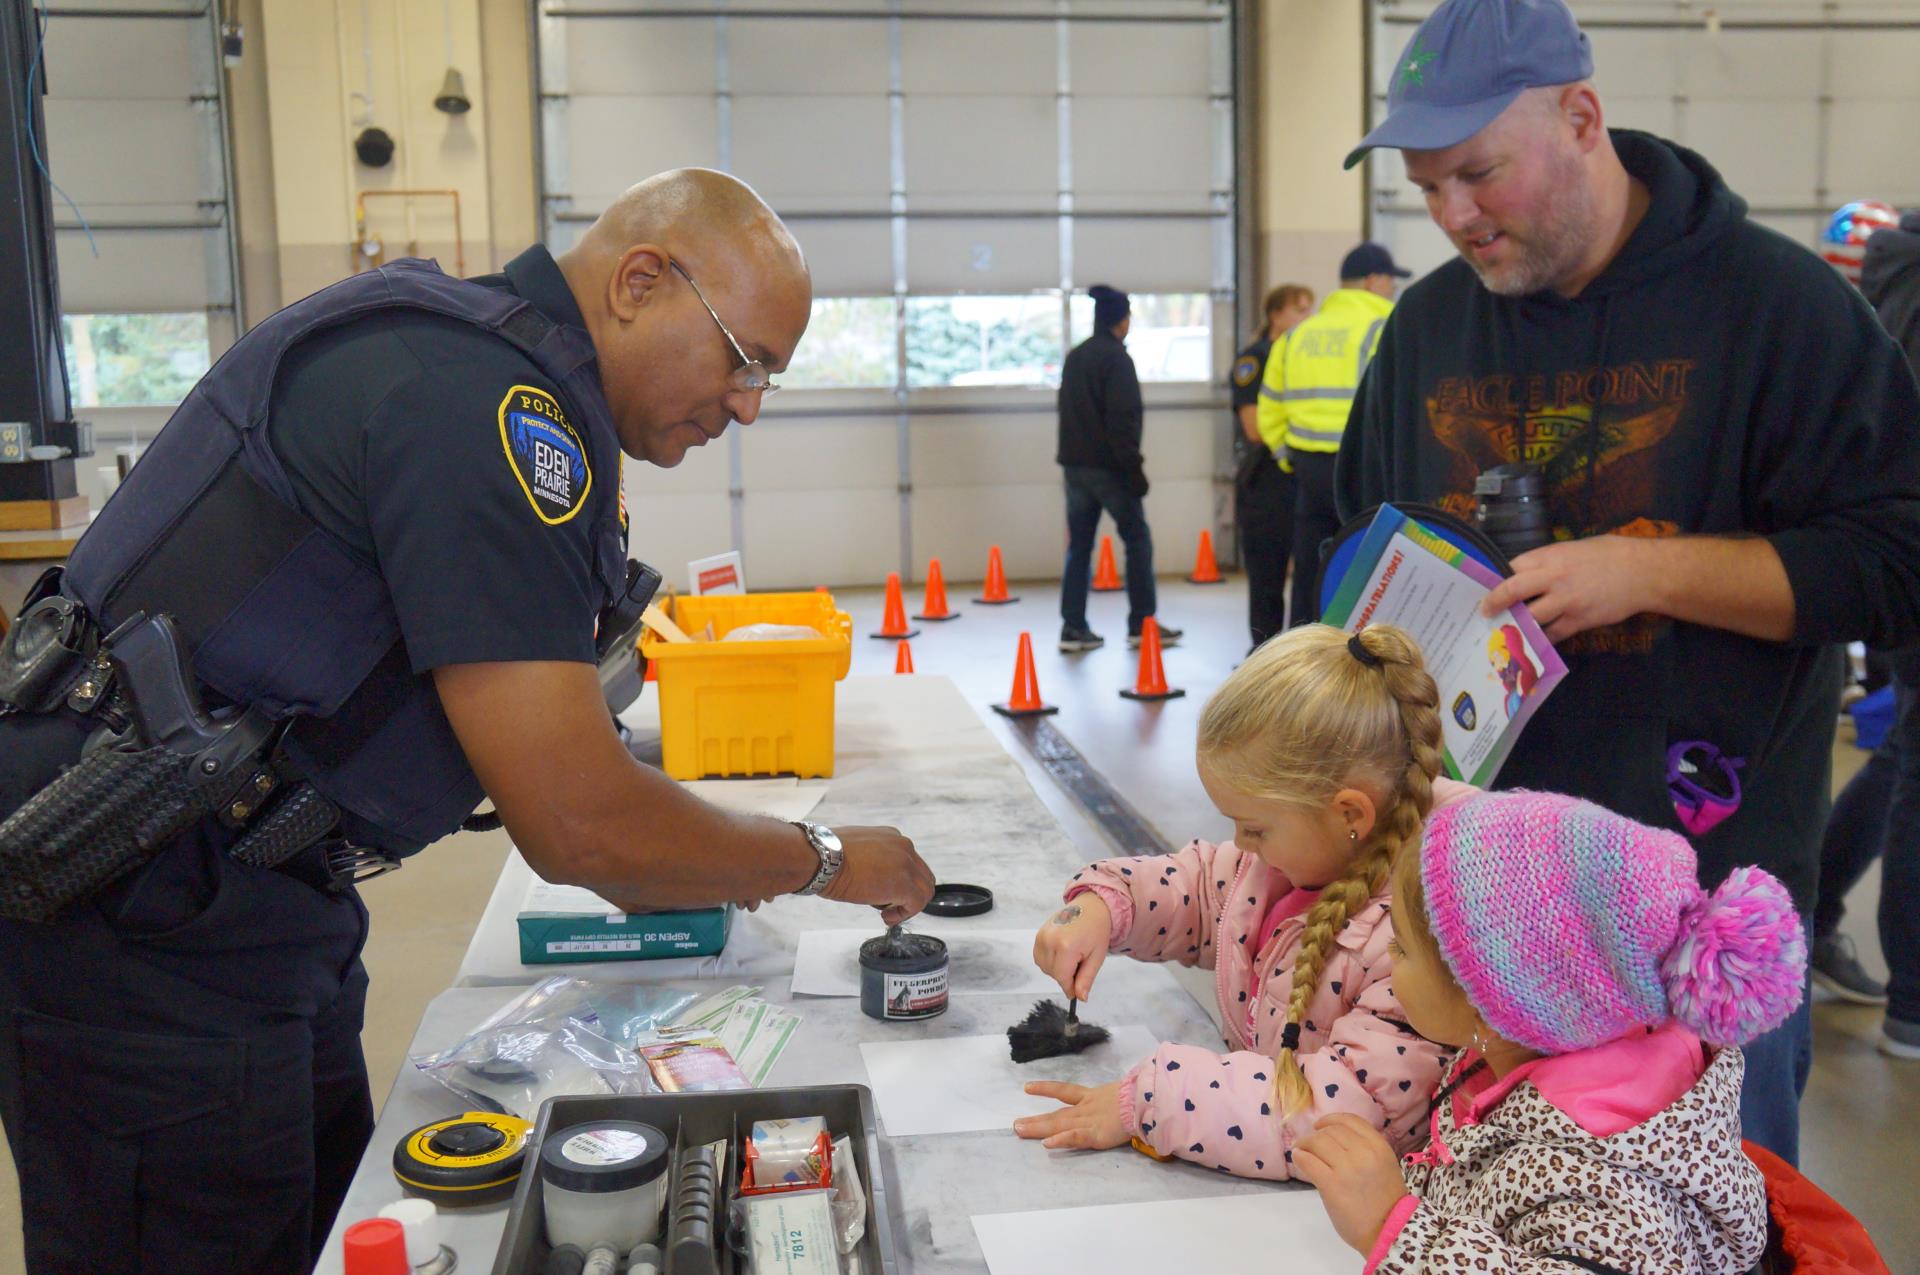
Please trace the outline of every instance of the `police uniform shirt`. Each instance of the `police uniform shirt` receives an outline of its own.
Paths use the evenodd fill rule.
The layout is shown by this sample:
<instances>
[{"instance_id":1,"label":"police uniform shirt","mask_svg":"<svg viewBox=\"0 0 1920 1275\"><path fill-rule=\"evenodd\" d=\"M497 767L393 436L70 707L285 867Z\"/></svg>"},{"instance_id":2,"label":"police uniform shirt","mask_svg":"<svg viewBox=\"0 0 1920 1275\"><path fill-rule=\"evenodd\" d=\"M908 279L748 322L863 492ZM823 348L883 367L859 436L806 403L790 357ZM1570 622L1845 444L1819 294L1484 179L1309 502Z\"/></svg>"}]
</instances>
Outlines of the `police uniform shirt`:
<instances>
[{"instance_id":1,"label":"police uniform shirt","mask_svg":"<svg viewBox=\"0 0 1920 1275\"><path fill-rule=\"evenodd\" d=\"M270 400L268 434L304 513L379 570L391 591L412 669L418 673L448 664L540 660L593 662L595 620L602 596L595 575L595 527L619 496L620 476L600 457L555 388L514 345L476 326L416 310L392 310L314 335L287 355ZM584 321L558 265L537 245L479 283L517 293L553 321L584 328Z\"/></svg>"},{"instance_id":2,"label":"police uniform shirt","mask_svg":"<svg viewBox=\"0 0 1920 1275\"><path fill-rule=\"evenodd\" d=\"M1240 408L1257 405L1265 366L1273 342L1263 334L1240 351L1235 358L1230 377L1231 389L1231 406L1236 457L1241 457L1253 445L1246 437L1240 422Z\"/></svg>"}]
</instances>

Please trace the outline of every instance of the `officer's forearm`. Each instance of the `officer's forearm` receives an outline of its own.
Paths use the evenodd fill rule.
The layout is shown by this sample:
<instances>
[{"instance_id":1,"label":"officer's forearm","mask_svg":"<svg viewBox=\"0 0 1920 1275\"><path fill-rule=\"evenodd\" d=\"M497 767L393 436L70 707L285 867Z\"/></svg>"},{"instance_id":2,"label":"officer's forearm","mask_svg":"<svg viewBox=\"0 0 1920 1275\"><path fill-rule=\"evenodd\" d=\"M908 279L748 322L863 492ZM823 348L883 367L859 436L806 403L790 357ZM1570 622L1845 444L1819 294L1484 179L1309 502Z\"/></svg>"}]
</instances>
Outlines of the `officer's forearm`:
<instances>
[{"instance_id":1,"label":"officer's forearm","mask_svg":"<svg viewBox=\"0 0 1920 1275\"><path fill-rule=\"evenodd\" d=\"M1260 433L1257 422L1257 405L1249 404L1237 408L1237 415L1243 434L1249 442L1264 447L1264 441Z\"/></svg>"},{"instance_id":2,"label":"officer's forearm","mask_svg":"<svg viewBox=\"0 0 1920 1275\"><path fill-rule=\"evenodd\" d=\"M777 819L734 813L701 800L659 771L635 762L608 802L574 825L562 844L520 845L532 866L547 880L588 887L620 903L653 907L707 906L725 902L770 898L802 889L815 873L819 861L801 829Z\"/></svg>"},{"instance_id":3,"label":"officer's forearm","mask_svg":"<svg viewBox=\"0 0 1920 1275\"><path fill-rule=\"evenodd\" d=\"M802 831L778 820L740 815L704 803L665 775L634 760L616 734L601 695L595 667L586 663L506 662L448 666L434 670L435 687L462 747L520 851L539 875L552 882L585 885L630 906L670 907L766 898L805 887L819 863Z\"/></svg>"}]
</instances>

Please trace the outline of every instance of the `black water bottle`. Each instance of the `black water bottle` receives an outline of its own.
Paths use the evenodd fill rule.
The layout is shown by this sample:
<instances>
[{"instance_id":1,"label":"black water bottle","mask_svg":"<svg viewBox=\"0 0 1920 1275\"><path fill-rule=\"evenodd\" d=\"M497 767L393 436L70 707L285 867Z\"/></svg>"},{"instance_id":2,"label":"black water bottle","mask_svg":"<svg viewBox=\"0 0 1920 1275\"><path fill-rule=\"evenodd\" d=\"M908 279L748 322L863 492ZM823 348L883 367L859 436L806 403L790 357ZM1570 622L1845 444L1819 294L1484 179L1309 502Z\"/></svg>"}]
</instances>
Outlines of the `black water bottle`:
<instances>
[{"instance_id":1,"label":"black water bottle","mask_svg":"<svg viewBox=\"0 0 1920 1275\"><path fill-rule=\"evenodd\" d=\"M1504 464L1484 471L1475 478L1476 522L1479 529L1510 559L1551 542L1544 474L1538 465L1523 462Z\"/></svg>"}]
</instances>

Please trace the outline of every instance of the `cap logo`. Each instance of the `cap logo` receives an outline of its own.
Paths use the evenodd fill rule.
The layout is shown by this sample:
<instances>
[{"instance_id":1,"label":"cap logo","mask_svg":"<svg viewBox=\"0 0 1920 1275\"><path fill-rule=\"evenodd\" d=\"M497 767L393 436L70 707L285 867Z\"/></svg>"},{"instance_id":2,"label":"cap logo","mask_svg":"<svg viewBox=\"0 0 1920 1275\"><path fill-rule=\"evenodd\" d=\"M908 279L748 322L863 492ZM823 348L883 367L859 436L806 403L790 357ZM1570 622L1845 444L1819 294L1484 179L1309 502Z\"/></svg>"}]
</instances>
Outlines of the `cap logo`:
<instances>
[{"instance_id":1,"label":"cap logo","mask_svg":"<svg viewBox=\"0 0 1920 1275\"><path fill-rule=\"evenodd\" d=\"M1400 79L1403 86L1409 83L1419 86L1424 86L1424 68L1438 56L1422 48L1420 41L1416 40L1414 47L1409 51L1407 59L1400 73Z\"/></svg>"}]
</instances>

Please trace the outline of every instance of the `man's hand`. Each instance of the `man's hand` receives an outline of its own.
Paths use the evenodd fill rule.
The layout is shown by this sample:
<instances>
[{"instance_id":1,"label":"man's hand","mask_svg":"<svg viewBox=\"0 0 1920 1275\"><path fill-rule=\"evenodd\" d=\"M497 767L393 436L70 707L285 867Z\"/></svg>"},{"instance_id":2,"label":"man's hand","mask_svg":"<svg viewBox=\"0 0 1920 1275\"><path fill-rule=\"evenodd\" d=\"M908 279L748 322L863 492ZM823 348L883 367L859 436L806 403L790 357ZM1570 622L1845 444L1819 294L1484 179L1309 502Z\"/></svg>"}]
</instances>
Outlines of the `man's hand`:
<instances>
[{"instance_id":1,"label":"man's hand","mask_svg":"<svg viewBox=\"0 0 1920 1275\"><path fill-rule=\"evenodd\" d=\"M896 829L880 827L846 827L833 830L842 842L845 858L841 871L824 892L824 897L841 902L872 905L881 909L884 924L898 925L923 910L932 897L935 881L933 872L916 852L911 841Z\"/></svg>"},{"instance_id":2,"label":"man's hand","mask_svg":"<svg viewBox=\"0 0 1920 1275\"><path fill-rule=\"evenodd\" d=\"M1638 537L1607 535L1543 546L1513 559L1514 575L1500 583L1481 604L1481 615L1489 617L1523 601L1550 641L1557 642L1585 631L1615 624L1655 608L1654 586L1658 569L1648 549L1654 542Z\"/></svg>"},{"instance_id":3,"label":"man's hand","mask_svg":"<svg viewBox=\"0 0 1920 1275\"><path fill-rule=\"evenodd\" d=\"M1043 1139L1045 1149L1109 1149L1127 1144L1132 1137L1121 1121L1119 1106L1120 1081L1093 1088L1072 1084L1042 1081L1027 1084L1024 1091L1030 1095L1055 1099L1067 1105L1061 1109L1041 1116L1024 1117L1014 1122L1014 1132L1023 1139Z\"/></svg>"},{"instance_id":4,"label":"man's hand","mask_svg":"<svg viewBox=\"0 0 1920 1275\"><path fill-rule=\"evenodd\" d=\"M1293 1176L1318 1188L1329 1217L1342 1239L1363 1255L1371 1253L1386 1220L1407 1192L1398 1157L1382 1134L1358 1116L1344 1113L1325 1117L1316 1123L1315 1132L1293 1147Z\"/></svg>"},{"instance_id":5,"label":"man's hand","mask_svg":"<svg viewBox=\"0 0 1920 1275\"><path fill-rule=\"evenodd\" d=\"M1089 999L1094 980L1107 955L1112 923L1110 910L1095 891L1085 891L1041 924L1034 943L1033 958L1039 969L1055 980L1070 999L1085 1001Z\"/></svg>"}]
</instances>

